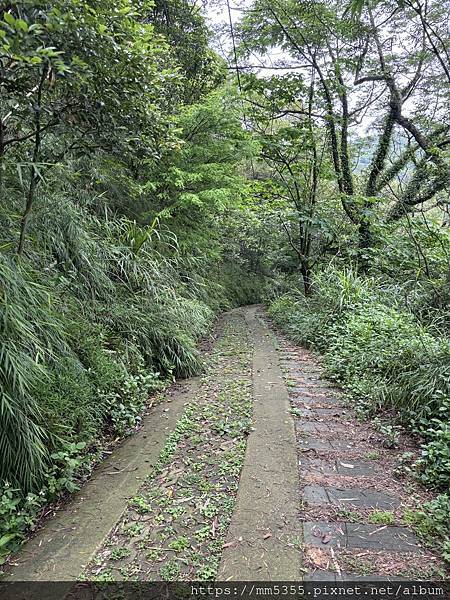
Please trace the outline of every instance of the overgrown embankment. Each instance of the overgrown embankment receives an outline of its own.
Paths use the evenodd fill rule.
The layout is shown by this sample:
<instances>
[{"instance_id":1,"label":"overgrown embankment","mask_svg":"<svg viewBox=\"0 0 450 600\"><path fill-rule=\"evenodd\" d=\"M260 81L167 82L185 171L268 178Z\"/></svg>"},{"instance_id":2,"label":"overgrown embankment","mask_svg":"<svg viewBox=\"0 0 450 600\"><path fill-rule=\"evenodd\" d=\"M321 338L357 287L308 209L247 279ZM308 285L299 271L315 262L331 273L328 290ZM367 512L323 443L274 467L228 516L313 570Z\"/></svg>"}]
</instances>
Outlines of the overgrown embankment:
<instances>
[{"instance_id":1,"label":"overgrown embankment","mask_svg":"<svg viewBox=\"0 0 450 600\"><path fill-rule=\"evenodd\" d=\"M108 441L117 440L139 426L142 411L149 397L174 378L185 377L201 370L196 343L207 331L216 315L230 307L254 300L258 277L245 277L250 262L241 254L246 245L241 234L248 226L248 187L241 165L253 154L251 134L243 129L232 83L226 83L227 65L209 47L210 35L202 14L187 1L166 3L98 2L94 6L70 0L7 3L0 12L1 65L0 172L0 562L21 543L26 532L34 527L47 503L77 488Z\"/></svg>"},{"instance_id":2,"label":"overgrown embankment","mask_svg":"<svg viewBox=\"0 0 450 600\"><path fill-rule=\"evenodd\" d=\"M94 281L97 298L93 301L88 299L89 287L72 286L56 272L50 272L44 281L29 262L17 264L12 260L0 259L0 274L4 296L0 328L2 335L1 371L3 392L0 419L1 472L0 503L0 557L19 547L27 533L41 517L47 503L77 488L110 442L130 433L139 426L142 412L150 397L175 378L189 376L202 369L197 344L199 337L206 334L217 312L234 301L219 284L209 281L209 295L194 294L180 279L179 265L164 258L149 247L135 254L116 237L103 242L102 252L107 255L93 263L98 256L93 251L85 268ZM198 271L192 274L200 285L202 276ZM128 226L123 224L123 234ZM100 240L96 248L100 252Z\"/></svg>"},{"instance_id":3,"label":"overgrown embankment","mask_svg":"<svg viewBox=\"0 0 450 600\"><path fill-rule=\"evenodd\" d=\"M308 299L298 292L287 293L273 302L269 310L271 317L294 340L323 354L327 375L337 381L343 386L361 418L369 418L375 421L395 447L398 427L402 427L419 439L421 444L420 457L403 456L402 468L429 487L439 492L447 492L450 480L450 348L448 340L435 325L421 321L402 305L401 297L387 286L383 287L374 279L359 277L350 270L337 271L329 268L315 278L315 295ZM447 494L441 493L428 507L436 533L442 537L445 556L449 557L448 535L449 499ZM389 419L390 425L377 420L380 413Z\"/></svg>"}]
</instances>

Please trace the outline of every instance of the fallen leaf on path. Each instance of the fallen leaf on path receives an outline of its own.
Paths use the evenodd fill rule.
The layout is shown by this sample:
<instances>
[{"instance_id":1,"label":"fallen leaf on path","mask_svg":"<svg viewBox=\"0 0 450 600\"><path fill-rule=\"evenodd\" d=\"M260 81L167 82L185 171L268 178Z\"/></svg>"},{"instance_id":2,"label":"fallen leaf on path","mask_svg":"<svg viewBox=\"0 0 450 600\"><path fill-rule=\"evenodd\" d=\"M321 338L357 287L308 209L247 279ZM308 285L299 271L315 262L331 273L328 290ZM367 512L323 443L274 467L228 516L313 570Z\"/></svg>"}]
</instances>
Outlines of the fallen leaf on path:
<instances>
[{"instance_id":1,"label":"fallen leaf on path","mask_svg":"<svg viewBox=\"0 0 450 600\"><path fill-rule=\"evenodd\" d=\"M216 532L218 525L218 519L219 518L215 517L212 523L211 531L212 533L212 537L215 537Z\"/></svg>"},{"instance_id":2,"label":"fallen leaf on path","mask_svg":"<svg viewBox=\"0 0 450 600\"><path fill-rule=\"evenodd\" d=\"M314 536L315 537L322 537L323 535L323 534L320 529L316 528L314 528L312 532L312 533Z\"/></svg>"}]
</instances>

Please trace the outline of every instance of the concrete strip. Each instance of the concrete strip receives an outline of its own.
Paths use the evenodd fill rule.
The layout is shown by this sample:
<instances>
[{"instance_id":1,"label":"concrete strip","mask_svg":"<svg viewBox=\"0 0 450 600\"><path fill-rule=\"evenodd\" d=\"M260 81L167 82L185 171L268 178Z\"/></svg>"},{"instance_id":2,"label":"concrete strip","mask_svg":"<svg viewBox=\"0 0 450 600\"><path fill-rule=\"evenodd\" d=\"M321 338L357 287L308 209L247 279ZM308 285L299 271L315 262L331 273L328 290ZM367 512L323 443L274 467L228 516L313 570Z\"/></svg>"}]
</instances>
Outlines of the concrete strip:
<instances>
[{"instance_id":1,"label":"concrete strip","mask_svg":"<svg viewBox=\"0 0 450 600\"><path fill-rule=\"evenodd\" d=\"M195 394L198 388L198 379L194 378L185 382L171 393L172 402L165 402L150 410L144 419L144 424L139 432L130 437L103 462L86 485L73 497L72 501L51 519L22 549L9 576L6 581L73 581L79 577L84 567L99 548L103 541L126 507L128 499L136 494L144 479L155 464L164 445L168 434L172 431L182 414L186 404Z\"/></svg>"},{"instance_id":2,"label":"concrete strip","mask_svg":"<svg viewBox=\"0 0 450 600\"><path fill-rule=\"evenodd\" d=\"M227 542L219 568L218 580L265 581L285 581L301 579L300 553L295 548L293 542L301 536L301 525L298 515L300 499L294 426L291 414L288 393L284 382L272 336L266 325L256 317L256 306L246 310L246 319L256 342L253 363L254 395L253 430L248 439L246 453L235 510L228 533Z\"/></svg>"},{"instance_id":3,"label":"concrete strip","mask_svg":"<svg viewBox=\"0 0 450 600\"><path fill-rule=\"evenodd\" d=\"M307 456L307 453L302 453L305 455L300 457L300 466L303 471L313 474L320 474L343 475L353 477L368 476L372 476L378 473L382 473L382 469L375 464L369 461L355 460L351 459L347 462L338 460Z\"/></svg>"},{"instance_id":4,"label":"concrete strip","mask_svg":"<svg viewBox=\"0 0 450 600\"><path fill-rule=\"evenodd\" d=\"M339 573L323 570L317 570L305 575L304 580L306 582L319 582L326 581L338 583L343 583L347 582L350 583L350 589L358 582L393 582L408 581L407 579L395 576L391 577L387 576L369 575L362 575L346 573ZM337 596L345 600L351 597L348 595L342 595L342 593L337 593ZM366 594L370 597L370 590L364 590ZM350 594L354 597L351 591Z\"/></svg>"}]
</instances>

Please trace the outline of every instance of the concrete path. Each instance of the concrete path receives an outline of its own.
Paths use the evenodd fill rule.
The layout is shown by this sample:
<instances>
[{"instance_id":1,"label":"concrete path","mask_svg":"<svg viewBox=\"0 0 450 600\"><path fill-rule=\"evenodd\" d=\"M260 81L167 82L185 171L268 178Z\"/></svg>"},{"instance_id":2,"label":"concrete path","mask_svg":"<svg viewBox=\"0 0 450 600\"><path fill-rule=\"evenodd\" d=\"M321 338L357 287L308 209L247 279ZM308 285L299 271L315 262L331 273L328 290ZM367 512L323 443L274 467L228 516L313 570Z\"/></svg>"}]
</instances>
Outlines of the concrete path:
<instances>
[{"instance_id":1,"label":"concrete path","mask_svg":"<svg viewBox=\"0 0 450 600\"><path fill-rule=\"evenodd\" d=\"M299 496L299 483L294 425L290 412L289 396L283 378L273 337L267 325L256 316L257 306L246 310L246 319L255 343L253 362L253 394L254 398L253 429L248 438L244 465L240 480L237 500L218 574L218 579L239 581L301 580L299 543L301 532L301 525L298 518Z\"/></svg>"},{"instance_id":2,"label":"concrete path","mask_svg":"<svg viewBox=\"0 0 450 600\"><path fill-rule=\"evenodd\" d=\"M86 485L74 496L73 500L52 519L23 547L7 580L12 581L65 581L76 580L82 572L126 507L129 498L135 495L150 470L155 464L164 445L167 436L174 428L184 409L186 402L194 395L198 385L197 379L192 379L173 387L168 396L169 403L165 402L150 410L144 419L143 427L139 432L130 437L105 460Z\"/></svg>"}]
</instances>

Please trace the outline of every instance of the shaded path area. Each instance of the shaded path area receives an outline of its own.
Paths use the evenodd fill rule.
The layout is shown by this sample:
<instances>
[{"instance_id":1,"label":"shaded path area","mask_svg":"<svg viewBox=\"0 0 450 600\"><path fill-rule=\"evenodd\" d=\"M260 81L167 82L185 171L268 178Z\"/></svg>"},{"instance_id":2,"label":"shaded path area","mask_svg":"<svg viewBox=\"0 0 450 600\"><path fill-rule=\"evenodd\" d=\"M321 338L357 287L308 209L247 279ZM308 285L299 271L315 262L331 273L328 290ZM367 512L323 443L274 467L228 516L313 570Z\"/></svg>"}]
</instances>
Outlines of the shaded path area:
<instances>
[{"instance_id":1,"label":"shaded path area","mask_svg":"<svg viewBox=\"0 0 450 600\"><path fill-rule=\"evenodd\" d=\"M341 580L348 578L435 578L443 572L440 560L424 547L408 525L408 516L427 499L426 492L411 482L400 481L393 475L400 451L385 449L381 435L368 425L359 422L345 404L339 390L324 379L318 359L271 329L260 306L250 306L227 312L219 322L216 341L208 353L204 375L171 387L166 393L164 401L147 413L141 430L115 450L72 501L27 544L17 558L10 579L18 581L72 581L78 579L102 581L206 580L257 581Z\"/></svg>"},{"instance_id":2,"label":"shaded path area","mask_svg":"<svg viewBox=\"0 0 450 600\"><path fill-rule=\"evenodd\" d=\"M246 317L255 345L253 360L253 428L248 440L244 466L241 476L237 501L227 538L228 545L223 554L218 576L218 580L259 581L282 580L301 580L299 543L302 528L298 518L299 497L299 481L294 425L289 409L289 398L271 333L266 324L257 317L257 310L254 306L247 311Z\"/></svg>"}]
</instances>

